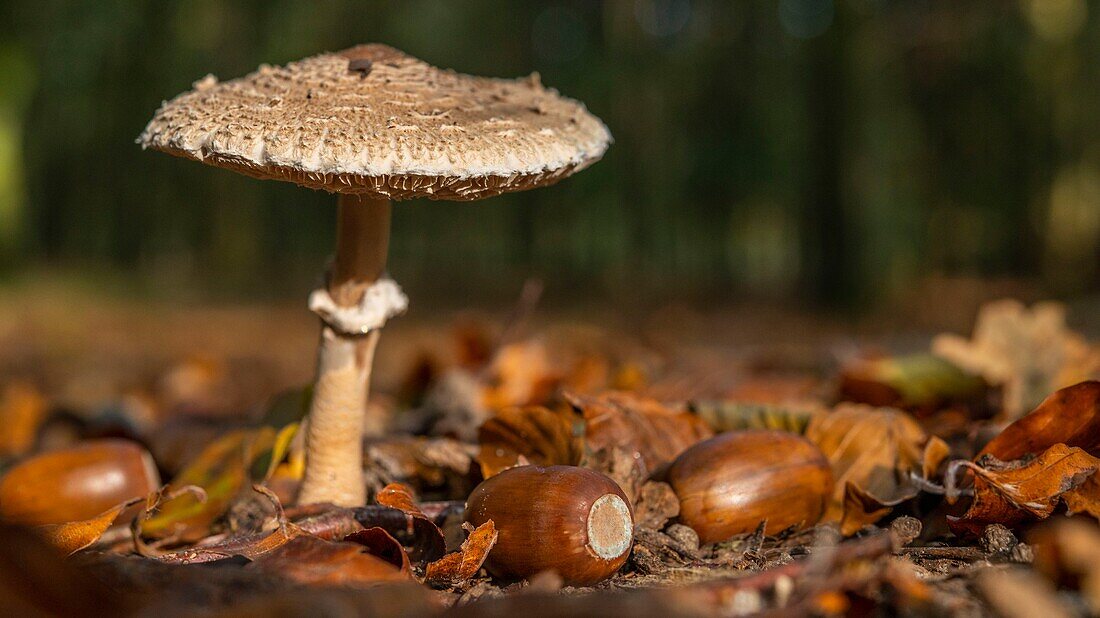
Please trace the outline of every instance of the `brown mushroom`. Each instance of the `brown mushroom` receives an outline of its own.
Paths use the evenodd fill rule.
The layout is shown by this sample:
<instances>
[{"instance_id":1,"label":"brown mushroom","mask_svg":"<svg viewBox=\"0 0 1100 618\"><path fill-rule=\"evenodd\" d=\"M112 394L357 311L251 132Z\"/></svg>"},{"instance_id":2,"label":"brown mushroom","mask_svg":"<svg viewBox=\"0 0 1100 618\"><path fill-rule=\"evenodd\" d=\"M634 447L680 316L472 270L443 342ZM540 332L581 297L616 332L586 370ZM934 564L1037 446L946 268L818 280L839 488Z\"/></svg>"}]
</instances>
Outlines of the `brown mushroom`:
<instances>
[{"instance_id":1,"label":"brown mushroom","mask_svg":"<svg viewBox=\"0 0 1100 618\"><path fill-rule=\"evenodd\" d=\"M437 68L385 45L371 44L316 56L280 67L263 66L254 73L225 83L209 76L195 83L194 89L163 104L138 140L141 145L263 179L283 180L338 194L338 220L335 258L324 287L311 294L310 306L323 321L315 389L309 417L306 471L298 501L358 505L366 500L361 461L364 418L372 359L384 320L404 310L407 302L398 285L384 277L392 200L419 198L468 201L551 184L599 160L611 142L607 128L580 103L542 86L537 75L515 80L475 77Z\"/></svg>"}]
</instances>

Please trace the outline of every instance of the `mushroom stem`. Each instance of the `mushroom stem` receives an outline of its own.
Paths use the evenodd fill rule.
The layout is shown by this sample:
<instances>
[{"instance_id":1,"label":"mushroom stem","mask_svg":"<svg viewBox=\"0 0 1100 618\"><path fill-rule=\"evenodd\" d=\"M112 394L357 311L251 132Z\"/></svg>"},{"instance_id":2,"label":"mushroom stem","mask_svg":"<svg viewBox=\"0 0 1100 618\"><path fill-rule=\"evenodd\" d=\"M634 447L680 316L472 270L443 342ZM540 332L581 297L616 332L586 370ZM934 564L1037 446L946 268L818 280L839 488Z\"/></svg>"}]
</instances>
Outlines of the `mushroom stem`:
<instances>
[{"instance_id":1,"label":"mushroom stem","mask_svg":"<svg viewBox=\"0 0 1100 618\"><path fill-rule=\"evenodd\" d=\"M306 465L298 502L302 504L328 502L341 506L359 506L365 503L362 445L372 363L380 332L377 328L364 335L347 335L324 324L321 334L316 379L310 410L306 447ZM348 307L357 305L365 290L384 273L390 231L391 203L388 199L377 199L341 193L338 203L336 255L327 283L328 293L338 305Z\"/></svg>"}]
</instances>

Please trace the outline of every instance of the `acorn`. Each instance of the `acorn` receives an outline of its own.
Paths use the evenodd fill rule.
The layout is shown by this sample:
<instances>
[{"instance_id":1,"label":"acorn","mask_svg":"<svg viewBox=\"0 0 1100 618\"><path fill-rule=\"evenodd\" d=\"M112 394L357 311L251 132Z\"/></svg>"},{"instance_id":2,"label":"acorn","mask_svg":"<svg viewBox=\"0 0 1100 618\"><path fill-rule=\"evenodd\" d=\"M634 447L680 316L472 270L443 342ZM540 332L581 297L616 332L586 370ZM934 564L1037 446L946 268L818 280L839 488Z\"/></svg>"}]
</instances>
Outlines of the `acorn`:
<instances>
[{"instance_id":1,"label":"acorn","mask_svg":"<svg viewBox=\"0 0 1100 618\"><path fill-rule=\"evenodd\" d=\"M144 496L160 487L160 478L151 455L137 443L119 439L89 440L72 447L43 453L29 458L12 467L0 480L0 518L12 522L29 525L62 523L89 519L128 499Z\"/></svg>"},{"instance_id":2,"label":"acorn","mask_svg":"<svg viewBox=\"0 0 1100 618\"><path fill-rule=\"evenodd\" d=\"M680 521L696 531L702 543L713 543L725 540L734 535L755 530L761 521L767 520L767 530L775 532L791 526L802 528L815 524L823 514L833 487L832 473L827 459L815 445L798 435L781 431L754 430L724 433L696 444L680 454L668 470L668 480L680 501Z\"/></svg>"},{"instance_id":3,"label":"acorn","mask_svg":"<svg viewBox=\"0 0 1100 618\"><path fill-rule=\"evenodd\" d=\"M476 526L492 519L499 535L484 565L493 576L505 579L527 578L544 571L554 571L569 585L591 585L610 577L624 564L630 552L634 530L633 512L626 494L613 480L595 471L573 466L556 466L542 467L527 465L508 469L484 481L473 490L467 502L466 520Z\"/></svg>"}]
</instances>

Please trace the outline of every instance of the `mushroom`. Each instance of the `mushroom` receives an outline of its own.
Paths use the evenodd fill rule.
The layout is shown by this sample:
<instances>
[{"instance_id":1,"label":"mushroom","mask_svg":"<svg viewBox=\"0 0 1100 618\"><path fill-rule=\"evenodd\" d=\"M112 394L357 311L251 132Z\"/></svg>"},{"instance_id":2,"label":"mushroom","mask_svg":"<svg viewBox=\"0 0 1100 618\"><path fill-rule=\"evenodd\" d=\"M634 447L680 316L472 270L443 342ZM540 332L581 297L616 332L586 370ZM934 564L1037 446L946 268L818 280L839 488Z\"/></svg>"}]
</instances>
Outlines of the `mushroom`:
<instances>
[{"instance_id":1,"label":"mushroom","mask_svg":"<svg viewBox=\"0 0 1100 618\"><path fill-rule=\"evenodd\" d=\"M537 74L514 80L475 77L437 68L386 45L370 44L310 57L281 67L263 66L249 75L223 83L210 75L194 84L194 89L162 104L137 141L143 146L259 178L282 180L337 194L338 216L335 257L323 286L312 293L308 305L322 320L316 380L308 422L305 472L298 503L328 502L349 507L365 503L362 446L371 364L381 328L388 319L406 310L407 300L399 286L385 275L392 201L417 198L468 201L552 184L600 160L612 140L606 126L580 103L542 86Z\"/></svg>"}]
</instances>

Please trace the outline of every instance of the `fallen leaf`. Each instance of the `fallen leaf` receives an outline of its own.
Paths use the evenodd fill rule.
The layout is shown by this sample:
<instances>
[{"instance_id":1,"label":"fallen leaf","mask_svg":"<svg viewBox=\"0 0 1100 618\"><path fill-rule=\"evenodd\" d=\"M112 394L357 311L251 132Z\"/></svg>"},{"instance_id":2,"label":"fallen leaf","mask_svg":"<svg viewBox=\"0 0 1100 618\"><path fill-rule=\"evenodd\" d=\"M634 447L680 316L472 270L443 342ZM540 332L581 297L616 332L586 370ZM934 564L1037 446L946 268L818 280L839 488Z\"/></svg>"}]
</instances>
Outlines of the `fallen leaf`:
<instances>
[{"instance_id":1,"label":"fallen leaf","mask_svg":"<svg viewBox=\"0 0 1100 618\"><path fill-rule=\"evenodd\" d=\"M849 533L878 520L892 507L916 496L919 491L910 478L913 473L921 473L933 465L924 463L928 457L935 459L936 466L942 459L942 448L937 444L929 449L929 438L916 420L905 412L888 408L875 408L860 404L840 404L832 412L815 417L810 423L805 434L827 457L833 470L835 483L832 499L822 521L842 521Z\"/></svg>"},{"instance_id":2,"label":"fallen leaf","mask_svg":"<svg viewBox=\"0 0 1100 618\"><path fill-rule=\"evenodd\" d=\"M553 465L578 465L584 453L584 424L580 417L567 410L552 410L539 406L509 408L502 410L482 424L478 431L479 453L478 457L484 478L488 478L508 468L515 466L521 456L531 463L542 466Z\"/></svg>"},{"instance_id":3,"label":"fallen leaf","mask_svg":"<svg viewBox=\"0 0 1100 618\"><path fill-rule=\"evenodd\" d=\"M293 422L281 428L276 434L269 449L259 453L252 463L251 470L251 476L254 481L264 482L272 478L278 465L286 458L293 440L298 435L299 423Z\"/></svg>"},{"instance_id":4,"label":"fallen leaf","mask_svg":"<svg viewBox=\"0 0 1100 618\"><path fill-rule=\"evenodd\" d=\"M417 506L410 489L403 485L395 483L386 486L374 497L378 504L402 512L405 517L405 525L403 530L385 529L408 548L410 558L419 563L430 562L443 556L446 550L446 542L442 530L428 517Z\"/></svg>"},{"instance_id":5,"label":"fallen leaf","mask_svg":"<svg viewBox=\"0 0 1100 618\"><path fill-rule=\"evenodd\" d=\"M290 580L300 584L361 587L382 582L409 581L410 575L388 561L370 554L366 548L359 544L328 541L313 536L299 536L278 548L259 557L244 568L259 570L269 575Z\"/></svg>"},{"instance_id":6,"label":"fallen leaf","mask_svg":"<svg viewBox=\"0 0 1100 618\"><path fill-rule=\"evenodd\" d=\"M35 531L46 541L66 554L72 554L93 544L108 530L122 512L145 499L135 498L121 503L93 518L87 520L57 524L49 524L36 527Z\"/></svg>"},{"instance_id":7,"label":"fallen leaf","mask_svg":"<svg viewBox=\"0 0 1100 618\"><path fill-rule=\"evenodd\" d=\"M918 488L912 485L906 488L898 490L887 499L881 498L853 483L849 482L844 487L844 499L840 523L840 531L842 535L847 536L853 535L867 525L876 522L890 513L897 506L917 496L919 492Z\"/></svg>"},{"instance_id":8,"label":"fallen leaf","mask_svg":"<svg viewBox=\"0 0 1100 618\"><path fill-rule=\"evenodd\" d=\"M953 477L959 469L968 469L974 477L974 496L967 512L958 519L949 519L952 529L957 531L979 533L987 524L998 523L1008 526L1049 517L1067 493L1084 484L1100 467L1100 460L1079 448L1056 444L1033 459L1010 462L1003 462L990 456L980 459L978 463L962 460L953 463L948 472Z\"/></svg>"},{"instance_id":9,"label":"fallen leaf","mask_svg":"<svg viewBox=\"0 0 1100 618\"><path fill-rule=\"evenodd\" d=\"M398 541L381 527L371 527L350 534L344 537L344 541L356 543L367 548L368 553L392 564L403 572L407 573L411 571L410 560L407 553Z\"/></svg>"},{"instance_id":10,"label":"fallen leaf","mask_svg":"<svg viewBox=\"0 0 1100 618\"><path fill-rule=\"evenodd\" d=\"M210 444L170 482L169 487L196 486L204 490L205 501L200 501L193 495L185 493L161 505L156 515L145 521L142 528L143 534L152 537L176 537L183 541L197 541L208 534L211 524L224 514L232 503L251 482L254 473L259 481L265 478L284 456L296 431L291 425L279 431L272 427L265 426L254 429L238 429L225 434Z\"/></svg>"},{"instance_id":11,"label":"fallen leaf","mask_svg":"<svg viewBox=\"0 0 1100 618\"><path fill-rule=\"evenodd\" d=\"M468 580L476 575L495 544L498 537L498 533L491 518L472 531L467 539L463 542L459 551L448 554L426 566L425 575L426 581L434 585L455 584Z\"/></svg>"},{"instance_id":12,"label":"fallen leaf","mask_svg":"<svg viewBox=\"0 0 1100 618\"><path fill-rule=\"evenodd\" d=\"M931 412L956 403L980 407L986 398L988 387L983 379L965 371L945 359L929 354L915 354L906 356L859 359L842 368L840 376L840 395L843 400L878 406L889 406L916 412Z\"/></svg>"},{"instance_id":13,"label":"fallen leaf","mask_svg":"<svg viewBox=\"0 0 1100 618\"><path fill-rule=\"evenodd\" d=\"M1059 443L1083 449L1095 455L1100 455L1100 381L1086 381L1059 390L1050 395L1031 412L1012 423L985 446L979 455L991 455L1003 461L1019 459L1029 454L1037 454Z\"/></svg>"},{"instance_id":14,"label":"fallen leaf","mask_svg":"<svg viewBox=\"0 0 1100 618\"><path fill-rule=\"evenodd\" d=\"M429 438L418 436L389 436L367 442L365 457L367 461L368 484L373 487L381 487L391 483L406 483L422 491L428 490L449 495L464 495L472 488L470 484L470 472L477 450L475 446L449 438Z\"/></svg>"},{"instance_id":15,"label":"fallen leaf","mask_svg":"<svg viewBox=\"0 0 1100 618\"><path fill-rule=\"evenodd\" d=\"M1038 404L1052 391L1083 381L1100 377L1100 351L1066 326L1064 305L1053 302L1038 303L1029 309L1016 300L1001 300L984 305L980 310L971 340L954 335L941 334L932 341L933 353L952 362L965 370L983 377L991 384L1004 386L1004 416L1013 421Z\"/></svg>"},{"instance_id":16,"label":"fallen leaf","mask_svg":"<svg viewBox=\"0 0 1100 618\"><path fill-rule=\"evenodd\" d=\"M580 395L566 392L565 397L584 417L586 445L591 452L613 447L625 449L640 458L647 475L669 463L682 452L697 442L713 436L714 432L705 422L689 412L672 410L656 400L625 392L610 391L597 395Z\"/></svg>"},{"instance_id":17,"label":"fallen leaf","mask_svg":"<svg viewBox=\"0 0 1100 618\"><path fill-rule=\"evenodd\" d=\"M416 517L425 517L420 509L416 506L414 498L410 489L403 485L395 483L386 486L378 492L375 499L378 504L403 511L407 514Z\"/></svg>"}]
</instances>

